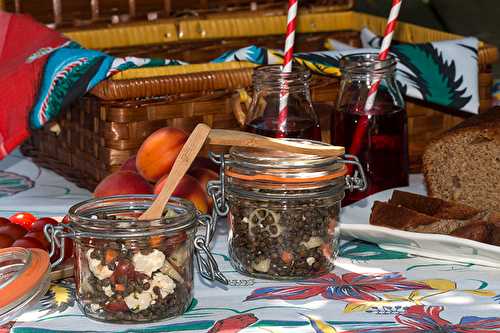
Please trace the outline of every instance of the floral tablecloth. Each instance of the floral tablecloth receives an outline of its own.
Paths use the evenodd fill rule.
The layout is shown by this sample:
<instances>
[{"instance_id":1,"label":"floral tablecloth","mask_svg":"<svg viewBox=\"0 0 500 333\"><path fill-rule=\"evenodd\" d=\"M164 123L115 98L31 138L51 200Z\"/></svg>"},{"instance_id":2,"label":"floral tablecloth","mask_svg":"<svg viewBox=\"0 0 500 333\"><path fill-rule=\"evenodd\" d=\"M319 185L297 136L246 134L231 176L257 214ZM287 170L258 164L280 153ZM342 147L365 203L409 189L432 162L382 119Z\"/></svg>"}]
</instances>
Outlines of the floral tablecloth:
<instances>
[{"instance_id":1,"label":"floral tablecloth","mask_svg":"<svg viewBox=\"0 0 500 333\"><path fill-rule=\"evenodd\" d=\"M85 318L75 303L73 284L69 280L54 284L36 308L18 318L10 331L19 332L220 332L226 333L247 332L354 332L358 333L469 332L500 332L500 270L467 264L411 256L405 253L382 250L377 245L351 239L343 239L335 270L320 278L297 282L280 282L249 279L236 273L229 263L226 249L224 221L221 221L213 250L220 266L235 286L224 287L206 282L196 275L194 300L186 314L176 319L147 325L113 325L96 322ZM89 192L77 187L51 172L38 167L16 152L0 163L0 215L7 216L16 211L30 211L40 216L64 214L70 205L90 196ZM409 191L421 192L423 188L421 175L413 175ZM351 218L347 208L340 219Z\"/></svg>"}]
</instances>

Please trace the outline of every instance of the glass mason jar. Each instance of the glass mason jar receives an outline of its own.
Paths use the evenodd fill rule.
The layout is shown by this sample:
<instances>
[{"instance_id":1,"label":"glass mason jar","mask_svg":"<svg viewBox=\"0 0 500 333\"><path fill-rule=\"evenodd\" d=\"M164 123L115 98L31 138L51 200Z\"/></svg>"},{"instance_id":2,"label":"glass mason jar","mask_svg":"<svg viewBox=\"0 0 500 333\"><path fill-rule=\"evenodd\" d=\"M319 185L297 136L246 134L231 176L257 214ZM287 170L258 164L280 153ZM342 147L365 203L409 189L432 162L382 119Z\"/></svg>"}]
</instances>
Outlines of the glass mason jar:
<instances>
[{"instance_id":1,"label":"glass mason jar","mask_svg":"<svg viewBox=\"0 0 500 333\"><path fill-rule=\"evenodd\" d=\"M305 67L298 65L294 65L291 73L282 73L280 65L272 65L270 66L263 66L254 70L253 79L253 87L254 91L252 101L247 115L245 121L245 130L254 133L270 137L289 138L300 138L317 140L321 140L321 132L317 115L314 111L310 94L309 82L310 80L310 73ZM281 125L279 121L280 99L284 91L288 91L288 97L284 100L287 106L287 116L286 121Z\"/></svg>"},{"instance_id":2,"label":"glass mason jar","mask_svg":"<svg viewBox=\"0 0 500 333\"><path fill-rule=\"evenodd\" d=\"M188 308L192 300L193 278L193 249L205 240L195 235L197 223L201 219L191 202L178 198L171 198L163 218L156 220L139 220L138 218L153 202L155 196L145 195L126 195L87 200L70 208L68 216L70 222L62 229L49 226L45 233L51 236L53 244L62 245L61 237L69 237L74 239L76 296L82 311L90 318L108 322L128 323L157 321L180 315ZM64 257L64 246L60 251ZM212 225L207 225L207 229L212 229Z\"/></svg>"},{"instance_id":3,"label":"glass mason jar","mask_svg":"<svg viewBox=\"0 0 500 333\"><path fill-rule=\"evenodd\" d=\"M344 196L347 168L343 162L358 163L354 160L344 160L340 158L286 153L284 152L259 149L232 147L227 157L219 156L213 158L221 164L221 182L209 183L209 192L215 195L216 209L221 215L228 214L229 231L228 238L231 263L241 273L260 278L283 279L300 279L322 275L332 269L338 250L340 202ZM362 180L349 178L348 188L363 188ZM317 142L296 140L303 143L321 144Z\"/></svg>"},{"instance_id":4,"label":"glass mason jar","mask_svg":"<svg viewBox=\"0 0 500 333\"><path fill-rule=\"evenodd\" d=\"M391 55L385 60L378 60L378 55L374 53L363 53L345 56L339 61L342 75L336 109L332 117L331 140L332 144L344 146L348 153L358 156L366 173L368 187L366 191L348 194L343 204L349 204L371 194L387 189L408 185L409 177L408 142L407 115L405 110L404 101L395 78L395 72L397 61L395 57ZM373 99L367 103L370 88L380 84Z\"/></svg>"}]
</instances>

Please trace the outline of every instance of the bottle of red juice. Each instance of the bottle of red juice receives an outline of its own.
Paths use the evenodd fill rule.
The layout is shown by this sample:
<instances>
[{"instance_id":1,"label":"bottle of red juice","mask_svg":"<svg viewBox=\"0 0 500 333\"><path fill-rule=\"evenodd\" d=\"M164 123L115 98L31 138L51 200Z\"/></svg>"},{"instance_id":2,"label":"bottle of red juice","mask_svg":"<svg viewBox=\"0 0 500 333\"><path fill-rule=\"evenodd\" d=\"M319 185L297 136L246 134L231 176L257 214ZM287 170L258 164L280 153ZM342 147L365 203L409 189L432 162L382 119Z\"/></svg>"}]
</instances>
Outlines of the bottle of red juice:
<instances>
[{"instance_id":1,"label":"bottle of red juice","mask_svg":"<svg viewBox=\"0 0 500 333\"><path fill-rule=\"evenodd\" d=\"M368 184L367 190L363 192L354 192L348 193L342 204L347 205L377 192L396 187L408 186L409 169L407 116L402 96L395 78L396 58L391 55L385 60L379 60L376 53L363 53L345 56L341 59L340 64L342 75L339 94L336 107L332 115L331 140L333 144L346 147L346 152L359 158L365 171ZM373 85L377 85L378 89L374 92Z\"/></svg>"},{"instance_id":2,"label":"bottle of red juice","mask_svg":"<svg viewBox=\"0 0 500 333\"><path fill-rule=\"evenodd\" d=\"M314 111L311 99L309 86L310 74L308 70L301 66L294 64L291 73L282 73L280 65L263 66L258 68L254 71L253 78L254 93L249 111L246 117L246 131L270 137L283 138L301 138L321 141L321 132L317 115ZM279 114L282 105L286 105L286 116L283 121Z\"/></svg>"}]
</instances>

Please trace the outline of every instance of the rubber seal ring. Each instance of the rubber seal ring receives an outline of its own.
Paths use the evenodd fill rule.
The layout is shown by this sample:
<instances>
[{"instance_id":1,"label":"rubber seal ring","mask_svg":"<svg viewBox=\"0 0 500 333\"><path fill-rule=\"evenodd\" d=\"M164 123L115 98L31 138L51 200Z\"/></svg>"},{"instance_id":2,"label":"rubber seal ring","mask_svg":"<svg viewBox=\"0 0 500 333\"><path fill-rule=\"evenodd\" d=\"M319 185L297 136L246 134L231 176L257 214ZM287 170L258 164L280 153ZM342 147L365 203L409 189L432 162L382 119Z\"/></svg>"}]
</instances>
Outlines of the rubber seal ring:
<instances>
[{"instance_id":1,"label":"rubber seal ring","mask_svg":"<svg viewBox=\"0 0 500 333\"><path fill-rule=\"evenodd\" d=\"M47 272L50 262L47 251L33 248L28 250L31 251L31 263L24 271L21 275L0 290L0 308L7 306L25 296L39 286ZM0 255L11 252L15 247L0 249Z\"/></svg>"}]
</instances>

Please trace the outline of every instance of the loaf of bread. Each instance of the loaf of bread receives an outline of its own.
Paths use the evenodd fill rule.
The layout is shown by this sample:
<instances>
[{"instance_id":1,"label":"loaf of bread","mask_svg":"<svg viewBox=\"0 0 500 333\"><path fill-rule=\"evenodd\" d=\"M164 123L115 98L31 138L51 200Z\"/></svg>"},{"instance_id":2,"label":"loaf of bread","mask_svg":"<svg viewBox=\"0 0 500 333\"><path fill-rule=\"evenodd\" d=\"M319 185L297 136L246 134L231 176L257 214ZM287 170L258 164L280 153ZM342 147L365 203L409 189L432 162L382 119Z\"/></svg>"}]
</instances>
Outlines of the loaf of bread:
<instances>
[{"instance_id":1,"label":"loaf of bread","mask_svg":"<svg viewBox=\"0 0 500 333\"><path fill-rule=\"evenodd\" d=\"M452 201L457 201L481 210L500 211L500 108L495 108L477 116L472 117L442 135L427 146L423 156L423 170L428 191L430 196Z\"/></svg>"}]
</instances>

